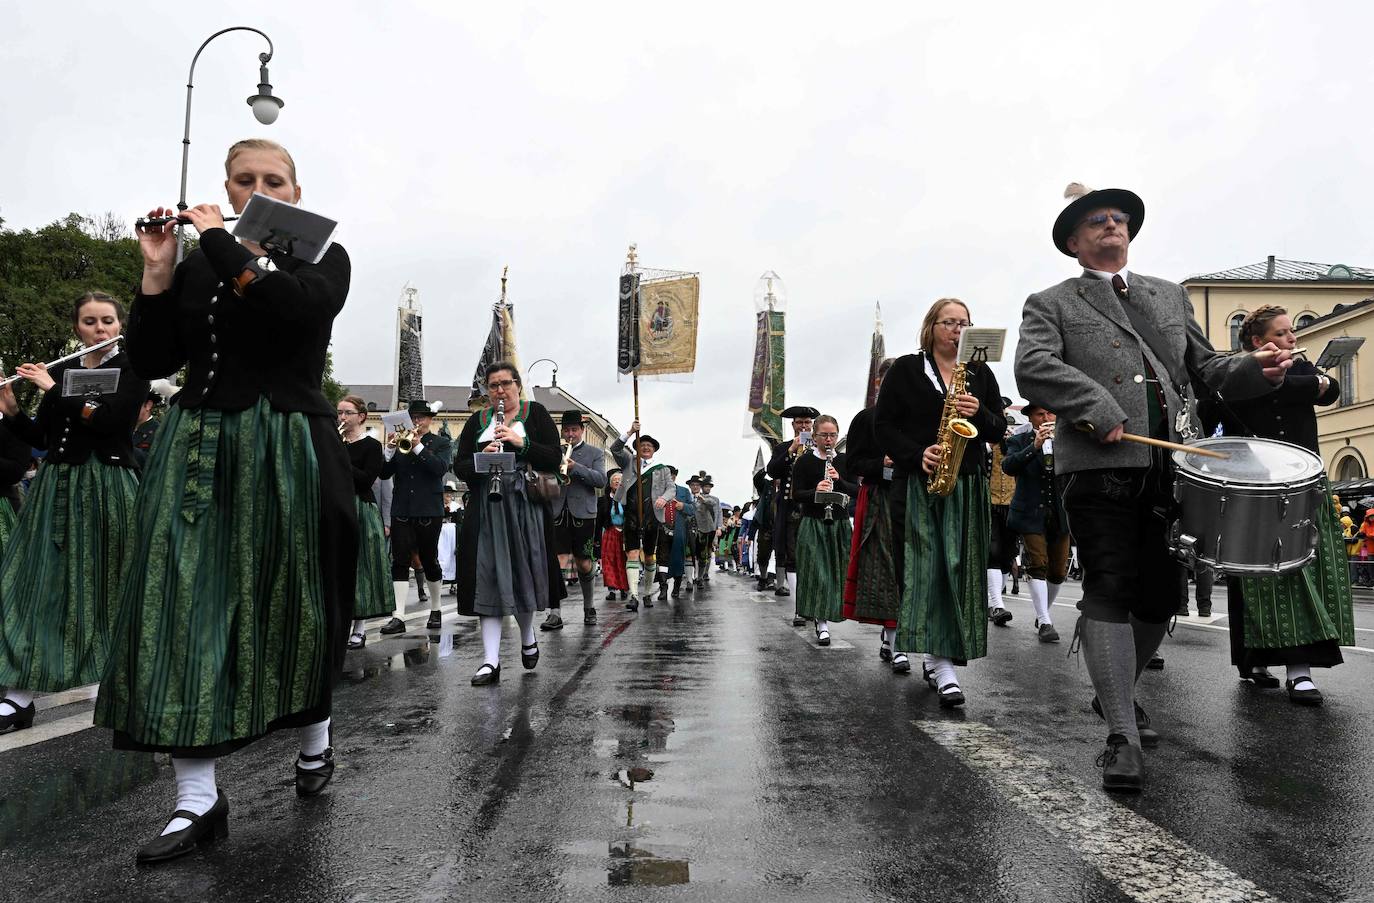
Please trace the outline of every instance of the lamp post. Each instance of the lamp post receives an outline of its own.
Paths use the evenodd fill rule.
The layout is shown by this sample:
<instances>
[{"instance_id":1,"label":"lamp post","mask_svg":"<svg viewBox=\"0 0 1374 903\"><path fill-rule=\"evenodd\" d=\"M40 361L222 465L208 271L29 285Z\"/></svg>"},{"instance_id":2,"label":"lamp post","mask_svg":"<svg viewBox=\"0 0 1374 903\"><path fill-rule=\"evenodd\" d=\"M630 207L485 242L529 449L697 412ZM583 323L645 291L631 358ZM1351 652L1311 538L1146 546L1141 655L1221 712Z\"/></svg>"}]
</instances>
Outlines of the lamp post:
<instances>
[{"instance_id":1,"label":"lamp post","mask_svg":"<svg viewBox=\"0 0 1374 903\"><path fill-rule=\"evenodd\" d=\"M526 369L527 375L533 368L536 365L543 362L547 362L551 364L553 369L552 380L552 388L558 388L557 375L559 366L557 362L552 359L542 358L535 361L528 365Z\"/></svg>"},{"instance_id":2,"label":"lamp post","mask_svg":"<svg viewBox=\"0 0 1374 903\"><path fill-rule=\"evenodd\" d=\"M201 44L194 56L188 74L179 200L177 206L179 212L184 212L188 207L186 195L187 191L192 96L195 67L199 57L208 44L221 35L235 31L250 31L260 35L268 43L268 51L259 54L260 70L260 81L257 93L247 99L258 122L268 126L276 121L284 102L272 94L267 65L272 58L274 50L271 39L263 32L258 29L246 26L235 26L215 32ZM177 263L183 259L183 225L179 223L177 227Z\"/></svg>"}]
</instances>

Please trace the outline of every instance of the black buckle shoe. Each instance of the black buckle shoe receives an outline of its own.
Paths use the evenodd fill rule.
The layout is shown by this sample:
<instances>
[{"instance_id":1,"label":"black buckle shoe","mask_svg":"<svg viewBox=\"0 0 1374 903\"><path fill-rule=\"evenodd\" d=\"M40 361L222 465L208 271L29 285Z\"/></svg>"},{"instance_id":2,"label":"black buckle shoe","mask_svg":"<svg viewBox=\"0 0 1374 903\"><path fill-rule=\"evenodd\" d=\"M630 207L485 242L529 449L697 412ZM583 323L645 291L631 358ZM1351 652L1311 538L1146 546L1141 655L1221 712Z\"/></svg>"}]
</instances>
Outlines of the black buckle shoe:
<instances>
[{"instance_id":1,"label":"black buckle shoe","mask_svg":"<svg viewBox=\"0 0 1374 903\"><path fill-rule=\"evenodd\" d=\"M894 674L908 674L911 670L911 666L909 658L905 653L898 652L893 655L891 663L891 669Z\"/></svg>"},{"instance_id":2,"label":"black buckle shoe","mask_svg":"<svg viewBox=\"0 0 1374 903\"><path fill-rule=\"evenodd\" d=\"M314 755L299 754L295 770L296 776L295 782L297 795L301 797L310 797L318 795L331 780L335 769L332 747L327 747L322 754ZM323 766L313 769L302 768L299 762L320 762L324 762Z\"/></svg>"},{"instance_id":3,"label":"black buckle shoe","mask_svg":"<svg viewBox=\"0 0 1374 903\"><path fill-rule=\"evenodd\" d=\"M1150 670L1163 670L1165 665L1165 661L1163 657L1156 652L1147 663L1146 667Z\"/></svg>"},{"instance_id":4,"label":"black buckle shoe","mask_svg":"<svg viewBox=\"0 0 1374 903\"><path fill-rule=\"evenodd\" d=\"M1319 706L1323 704L1323 695L1309 676L1292 680L1285 680L1285 688L1290 702L1298 705L1309 706ZM1296 685L1304 682L1311 684L1310 689L1295 689Z\"/></svg>"},{"instance_id":5,"label":"black buckle shoe","mask_svg":"<svg viewBox=\"0 0 1374 903\"><path fill-rule=\"evenodd\" d=\"M779 584L774 591L775 596L786 597L791 595L790 590L787 586Z\"/></svg>"},{"instance_id":6,"label":"black buckle shoe","mask_svg":"<svg viewBox=\"0 0 1374 903\"><path fill-rule=\"evenodd\" d=\"M799 627L807 625L807 619L803 617L798 616L794 616L792 620L792 627Z\"/></svg>"},{"instance_id":7,"label":"black buckle shoe","mask_svg":"<svg viewBox=\"0 0 1374 903\"><path fill-rule=\"evenodd\" d=\"M605 601L617 601L617 594L615 590L610 590L607 594Z\"/></svg>"},{"instance_id":8,"label":"black buckle shoe","mask_svg":"<svg viewBox=\"0 0 1374 903\"><path fill-rule=\"evenodd\" d=\"M666 580L660 582L659 592L657 601L664 602L668 600L668 585Z\"/></svg>"},{"instance_id":9,"label":"black buckle shoe","mask_svg":"<svg viewBox=\"0 0 1374 903\"><path fill-rule=\"evenodd\" d=\"M1134 708L1137 729L1141 746L1147 748L1157 746L1160 740L1160 734L1151 727L1151 719L1139 703L1135 701ZM1090 704L1093 710L1105 723L1105 716L1099 698L1095 696Z\"/></svg>"},{"instance_id":10,"label":"black buckle shoe","mask_svg":"<svg viewBox=\"0 0 1374 903\"><path fill-rule=\"evenodd\" d=\"M471 679L471 686L483 686L500 683L500 666L484 663L477 671Z\"/></svg>"},{"instance_id":11,"label":"black buckle shoe","mask_svg":"<svg viewBox=\"0 0 1374 903\"><path fill-rule=\"evenodd\" d=\"M406 633L406 623L399 618L393 616L380 630L380 633L386 635L394 635Z\"/></svg>"},{"instance_id":12,"label":"black buckle shoe","mask_svg":"<svg viewBox=\"0 0 1374 903\"><path fill-rule=\"evenodd\" d=\"M625 606L625 610L633 612L638 610L640 606L639 599L635 596L631 595Z\"/></svg>"},{"instance_id":13,"label":"black buckle shoe","mask_svg":"<svg viewBox=\"0 0 1374 903\"><path fill-rule=\"evenodd\" d=\"M363 649L366 644L366 635L362 633L352 633L348 641L347 648L350 650L356 650Z\"/></svg>"},{"instance_id":14,"label":"black buckle shoe","mask_svg":"<svg viewBox=\"0 0 1374 903\"><path fill-rule=\"evenodd\" d=\"M523 667L527 670L532 670L536 667L540 657L540 653L538 643L527 645L522 645L521 650L521 660ZM531 648L534 652L528 652Z\"/></svg>"},{"instance_id":15,"label":"black buckle shoe","mask_svg":"<svg viewBox=\"0 0 1374 903\"><path fill-rule=\"evenodd\" d=\"M1240 679L1252 682L1256 687L1271 688L1277 688L1281 685L1279 679L1270 673L1266 667L1255 667L1253 668L1239 668Z\"/></svg>"},{"instance_id":16,"label":"black buckle shoe","mask_svg":"<svg viewBox=\"0 0 1374 903\"><path fill-rule=\"evenodd\" d=\"M205 814L200 815L184 810L175 810L168 822L181 817L191 822L189 826L179 831L157 837L140 848L136 856L136 862L140 865L154 864L179 858L193 851L198 846L224 839L228 836L228 798L219 790L216 802Z\"/></svg>"},{"instance_id":17,"label":"black buckle shoe","mask_svg":"<svg viewBox=\"0 0 1374 903\"><path fill-rule=\"evenodd\" d=\"M879 659L884 662L890 662L893 658L891 647L889 642L885 640L880 640Z\"/></svg>"},{"instance_id":18,"label":"black buckle shoe","mask_svg":"<svg viewBox=\"0 0 1374 903\"><path fill-rule=\"evenodd\" d=\"M436 630L442 627L442 613L438 610L431 610L429 617L426 623L426 628L430 630Z\"/></svg>"},{"instance_id":19,"label":"black buckle shoe","mask_svg":"<svg viewBox=\"0 0 1374 903\"><path fill-rule=\"evenodd\" d=\"M21 708L12 700L7 698L0 701L7 703L17 711L9 715L0 716L0 732L17 731L31 727L36 713L36 707L32 701L26 706Z\"/></svg>"},{"instance_id":20,"label":"black buckle shoe","mask_svg":"<svg viewBox=\"0 0 1374 903\"><path fill-rule=\"evenodd\" d=\"M1140 792L1143 787L1143 757L1140 749L1129 744L1124 736L1119 734L1110 734L1107 739L1104 751L1097 758L1095 763L1103 769L1103 788L1109 791L1135 793Z\"/></svg>"},{"instance_id":21,"label":"black buckle shoe","mask_svg":"<svg viewBox=\"0 0 1374 903\"><path fill-rule=\"evenodd\" d=\"M588 608L584 608L584 625L591 626L597 624L597 613L595 609L590 607Z\"/></svg>"},{"instance_id":22,"label":"black buckle shoe","mask_svg":"<svg viewBox=\"0 0 1374 903\"><path fill-rule=\"evenodd\" d=\"M540 625L540 629L544 631L550 631L562 629L564 625L561 615L558 611L551 611L544 622Z\"/></svg>"},{"instance_id":23,"label":"black buckle shoe","mask_svg":"<svg viewBox=\"0 0 1374 903\"><path fill-rule=\"evenodd\" d=\"M953 708L965 705L966 699L959 684L952 682L939 686L937 691L940 708ZM951 688L954 688L949 692L945 692Z\"/></svg>"}]
</instances>

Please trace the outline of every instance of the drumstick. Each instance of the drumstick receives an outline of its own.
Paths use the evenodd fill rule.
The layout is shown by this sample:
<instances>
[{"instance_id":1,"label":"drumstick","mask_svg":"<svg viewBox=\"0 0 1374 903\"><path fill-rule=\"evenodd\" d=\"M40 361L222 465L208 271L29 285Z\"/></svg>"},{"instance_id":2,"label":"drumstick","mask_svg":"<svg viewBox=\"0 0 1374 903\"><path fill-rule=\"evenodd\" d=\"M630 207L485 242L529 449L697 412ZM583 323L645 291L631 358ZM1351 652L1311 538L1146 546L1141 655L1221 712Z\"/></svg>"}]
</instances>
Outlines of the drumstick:
<instances>
[{"instance_id":1,"label":"drumstick","mask_svg":"<svg viewBox=\"0 0 1374 903\"><path fill-rule=\"evenodd\" d=\"M1230 455L1226 453L1149 437L1128 433L1123 433L1120 438L1125 441L1129 441L1187 453L1220 459L1229 459Z\"/></svg>"}]
</instances>

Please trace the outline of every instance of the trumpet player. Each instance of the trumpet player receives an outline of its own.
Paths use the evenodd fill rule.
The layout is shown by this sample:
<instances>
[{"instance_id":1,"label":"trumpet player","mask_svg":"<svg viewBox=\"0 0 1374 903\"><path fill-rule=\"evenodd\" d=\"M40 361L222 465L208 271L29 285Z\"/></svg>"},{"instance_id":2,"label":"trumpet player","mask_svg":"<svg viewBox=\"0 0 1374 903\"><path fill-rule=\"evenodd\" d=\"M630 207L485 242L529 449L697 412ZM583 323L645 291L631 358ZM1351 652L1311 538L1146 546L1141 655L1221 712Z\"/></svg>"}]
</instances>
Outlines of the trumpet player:
<instances>
[{"instance_id":1,"label":"trumpet player","mask_svg":"<svg viewBox=\"0 0 1374 903\"><path fill-rule=\"evenodd\" d=\"M425 400L412 400L407 409L414 425L413 431L398 430L388 435L384 450L383 479L391 479L393 484L391 515L391 573L395 607L393 617L379 632L390 635L405 633L404 617L409 593L412 556L417 556L425 577L431 609L425 628L432 630L441 627L442 615L439 609L442 586L442 570L438 556L438 543L444 517L443 477L453 461L452 442L441 434L431 432L436 406Z\"/></svg>"},{"instance_id":2,"label":"trumpet player","mask_svg":"<svg viewBox=\"0 0 1374 903\"><path fill-rule=\"evenodd\" d=\"M813 422L813 447L796 460L789 476L800 515L795 548L796 613L812 622L818 645L830 646L830 623L843 620L843 592L853 535L846 505L817 499L817 493L842 493L852 498L858 493L858 485L842 475L845 465L842 455L837 456L835 451L840 435L837 419L829 415L819 415Z\"/></svg>"},{"instance_id":3,"label":"trumpet player","mask_svg":"<svg viewBox=\"0 0 1374 903\"><path fill-rule=\"evenodd\" d=\"M985 436L1000 439L1005 428L1001 390L986 363L957 364L959 340L963 330L972 324L969 309L961 300L946 298L935 301L925 315L920 334L920 352L900 357L885 378L876 408L875 429L881 449L894 461L893 519L901 537L907 567L898 619L896 649L924 653L923 673L945 709L965 704L965 697L954 668L986 654L987 638L986 589L990 515ZM956 463L959 447L947 422L955 417L965 419L978 433L967 441ZM928 481L943 465L952 469L953 489L944 495L928 491Z\"/></svg>"},{"instance_id":4,"label":"trumpet player","mask_svg":"<svg viewBox=\"0 0 1374 903\"><path fill-rule=\"evenodd\" d=\"M582 412L570 409L561 415L560 426L564 445L559 477L559 494L550 505L554 528L554 546L563 574L568 575L575 568L583 603L584 625L596 624L596 612L593 600L594 541L597 516L597 491L607 485L604 449L585 443L585 424ZM555 630L563 627L559 603L554 601L541 630Z\"/></svg>"}]
</instances>

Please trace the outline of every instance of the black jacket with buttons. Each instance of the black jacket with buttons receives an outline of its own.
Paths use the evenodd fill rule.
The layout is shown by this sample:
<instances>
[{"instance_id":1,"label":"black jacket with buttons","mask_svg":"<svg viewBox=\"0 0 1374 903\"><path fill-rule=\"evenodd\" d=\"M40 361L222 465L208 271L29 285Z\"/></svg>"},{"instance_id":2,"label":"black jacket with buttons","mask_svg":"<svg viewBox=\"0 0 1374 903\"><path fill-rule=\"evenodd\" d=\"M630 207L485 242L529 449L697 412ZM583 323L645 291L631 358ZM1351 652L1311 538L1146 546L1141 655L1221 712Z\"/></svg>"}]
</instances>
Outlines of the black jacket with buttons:
<instances>
[{"instance_id":1,"label":"black jacket with buttons","mask_svg":"<svg viewBox=\"0 0 1374 903\"><path fill-rule=\"evenodd\" d=\"M18 485L27 471L32 457L32 450L28 445L9 429L0 428L0 499L6 500L17 513L21 505L22 497Z\"/></svg>"},{"instance_id":2,"label":"black jacket with buttons","mask_svg":"<svg viewBox=\"0 0 1374 903\"><path fill-rule=\"evenodd\" d=\"M1317 426L1314 405L1329 406L1340 398L1340 386L1336 379L1330 377L1325 392L1320 389L1319 377L1323 375L1309 360L1295 360L1280 386L1273 393L1258 398L1239 400L1225 399L1225 408L1214 397L1205 398L1200 407L1200 413L1205 429L1210 433L1219 421L1225 435L1250 436L1279 440L1299 445L1320 456Z\"/></svg>"},{"instance_id":3,"label":"black jacket with buttons","mask_svg":"<svg viewBox=\"0 0 1374 903\"><path fill-rule=\"evenodd\" d=\"M47 450L47 463L83 464L93 455L103 464L137 469L132 448L132 433L140 410L149 393L149 382L133 373L128 353L122 352L100 365L100 369L119 369L121 373L116 393L99 398L99 403L89 417L83 417L84 397L62 397L63 374L68 370L81 368L80 359L53 367L49 372L56 383L45 394L33 419L22 412L14 417L5 417L0 423L31 448Z\"/></svg>"},{"instance_id":4,"label":"black jacket with buttons","mask_svg":"<svg viewBox=\"0 0 1374 903\"><path fill-rule=\"evenodd\" d=\"M167 377L187 365L186 381L173 403L187 409L245 410L265 396L276 411L334 416L321 388L333 322L345 303L351 275L349 256L339 244L332 245L317 265L278 253L271 256L277 269L255 279L239 297L232 282L255 256L222 228L204 231L199 246L177 267L170 290L154 296L136 293L127 331L127 348L137 374L148 379Z\"/></svg>"}]
</instances>

